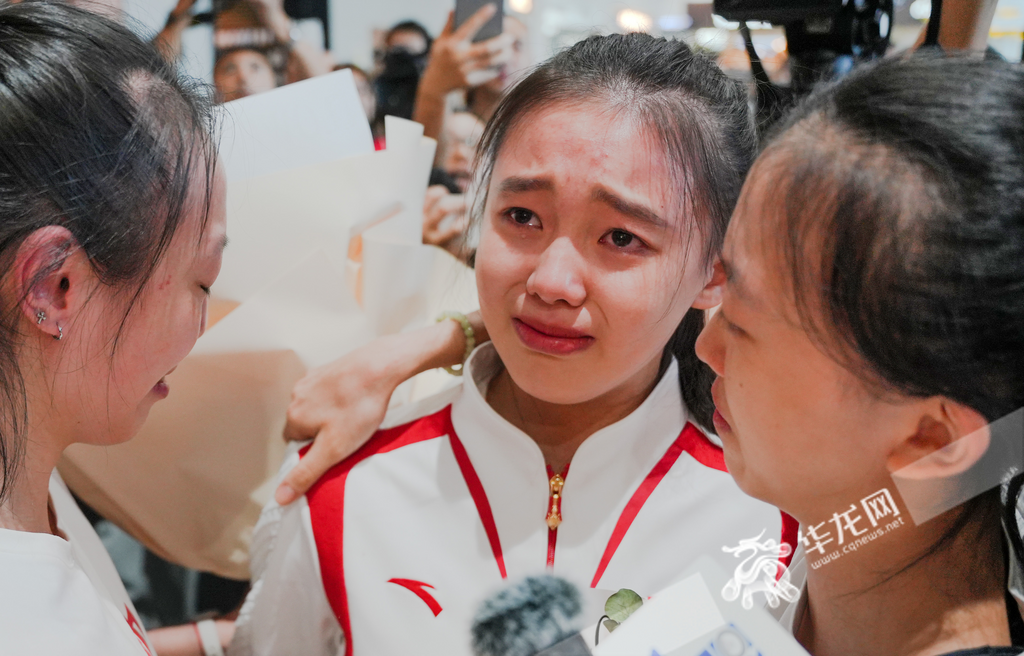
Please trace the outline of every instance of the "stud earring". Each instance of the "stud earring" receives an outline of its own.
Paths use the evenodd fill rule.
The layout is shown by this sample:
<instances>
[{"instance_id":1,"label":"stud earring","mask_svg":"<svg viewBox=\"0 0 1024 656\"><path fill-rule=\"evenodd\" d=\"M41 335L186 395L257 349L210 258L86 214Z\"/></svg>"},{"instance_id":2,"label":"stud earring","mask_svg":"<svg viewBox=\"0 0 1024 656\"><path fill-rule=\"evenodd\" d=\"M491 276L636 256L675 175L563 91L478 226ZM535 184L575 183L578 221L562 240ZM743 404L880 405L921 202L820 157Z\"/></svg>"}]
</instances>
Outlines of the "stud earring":
<instances>
[{"instance_id":1,"label":"stud earring","mask_svg":"<svg viewBox=\"0 0 1024 656\"><path fill-rule=\"evenodd\" d=\"M57 328L58 326L58 333L60 333L56 336L53 336L55 340L59 341L62 340L63 333L61 328L58 323Z\"/></svg>"},{"instance_id":2,"label":"stud earring","mask_svg":"<svg viewBox=\"0 0 1024 656\"><path fill-rule=\"evenodd\" d=\"M45 311L41 310L38 310L36 314L37 324L38 325L45 321L47 317Z\"/></svg>"}]
</instances>

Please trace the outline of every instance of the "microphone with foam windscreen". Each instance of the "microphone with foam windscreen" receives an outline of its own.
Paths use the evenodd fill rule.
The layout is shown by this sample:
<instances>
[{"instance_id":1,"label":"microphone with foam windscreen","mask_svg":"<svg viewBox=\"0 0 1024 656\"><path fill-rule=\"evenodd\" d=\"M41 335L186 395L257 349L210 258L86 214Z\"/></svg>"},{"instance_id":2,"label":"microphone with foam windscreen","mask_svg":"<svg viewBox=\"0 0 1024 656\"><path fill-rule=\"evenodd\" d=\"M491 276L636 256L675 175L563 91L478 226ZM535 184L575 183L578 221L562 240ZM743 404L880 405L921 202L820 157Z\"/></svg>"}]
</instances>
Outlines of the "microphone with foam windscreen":
<instances>
[{"instance_id":1,"label":"microphone with foam windscreen","mask_svg":"<svg viewBox=\"0 0 1024 656\"><path fill-rule=\"evenodd\" d=\"M475 616L472 627L472 645L475 656L588 656L592 653L579 633L583 625L583 605L579 590L571 582L552 576L534 576L499 591L485 601Z\"/></svg>"}]
</instances>

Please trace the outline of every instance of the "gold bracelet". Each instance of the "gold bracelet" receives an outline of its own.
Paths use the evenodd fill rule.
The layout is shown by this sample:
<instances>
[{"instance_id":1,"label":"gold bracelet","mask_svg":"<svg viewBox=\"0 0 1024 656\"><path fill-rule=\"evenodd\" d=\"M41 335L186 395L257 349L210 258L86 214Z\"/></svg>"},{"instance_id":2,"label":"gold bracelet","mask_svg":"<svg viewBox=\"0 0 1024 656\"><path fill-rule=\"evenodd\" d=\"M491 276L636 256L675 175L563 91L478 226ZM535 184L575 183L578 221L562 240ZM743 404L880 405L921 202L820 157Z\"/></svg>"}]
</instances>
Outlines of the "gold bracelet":
<instances>
[{"instance_id":1,"label":"gold bracelet","mask_svg":"<svg viewBox=\"0 0 1024 656\"><path fill-rule=\"evenodd\" d=\"M464 355L462 359L462 363L453 367L443 367L450 375L460 376L463 374L464 366L466 361L476 345L475 334L470 322L464 314L458 312L446 311L440 314L436 321L439 322L450 319L456 321L461 327L465 336L466 344Z\"/></svg>"}]
</instances>

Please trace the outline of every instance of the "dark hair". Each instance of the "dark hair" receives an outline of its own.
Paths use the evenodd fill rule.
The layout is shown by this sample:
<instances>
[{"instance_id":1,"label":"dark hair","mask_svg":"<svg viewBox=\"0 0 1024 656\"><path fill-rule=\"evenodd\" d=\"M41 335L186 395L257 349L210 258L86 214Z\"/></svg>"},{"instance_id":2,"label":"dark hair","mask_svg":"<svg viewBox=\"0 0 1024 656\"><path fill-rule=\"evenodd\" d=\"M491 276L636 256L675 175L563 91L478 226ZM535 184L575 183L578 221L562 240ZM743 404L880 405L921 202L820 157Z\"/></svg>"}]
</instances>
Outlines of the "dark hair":
<instances>
[{"instance_id":1,"label":"dark hair","mask_svg":"<svg viewBox=\"0 0 1024 656\"><path fill-rule=\"evenodd\" d=\"M786 240L784 255L802 321L864 379L910 397L945 396L974 409L992 421L1024 406L1024 83L1024 71L1005 63L964 58L920 55L908 59L889 61L857 71L837 85L812 97L797 110L764 153ZM809 234L823 247L820 258L811 261L805 256ZM811 307L824 307L823 325Z\"/></svg>"},{"instance_id":2,"label":"dark hair","mask_svg":"<svg viewBox=\"0 0 1024 656\"><path fill-rule=\"evenodd\" d=\"M597 102L634 117L666 154L680 201L674 212L694 218L683 233L695 233L701 237L703 262L710 263L721 249L726 228L747 171L755 155L757 142L744 89L720 70L714 61L679 41L636 33L589 37L543 63L511 89L488 122L478 148L478 190L473 210L474 222L481 220L494 163L508 136L531 114L552 105ZM695 342L704 324L704 311L690 309L666 347L666 360L670 354L678 358L683 398L694 420L709 428L714 408L709 391L715 375L695 355Z\"/></svg>"},{"instance_id":3,"label":"dark hair","mask_svg":"<svg viewBox=\"0 0 1024 656\"><path fill-rule=\"evenodd\" d=\"M30 1L0 8L0 183L0 275L7 274L19 245L33 232L48 225L64 226L74 237L67 247L81 247L102 282L123 294L126 305L119 332L179 226L199 175L205 175L207 208L215 155L209 99L183 84L155 49L124 27L95 14L59 3ZM0 500L8 494L20 455L26 421L25 388L18 361L20 299L6 299L0 307L0 461L3 477ZM59 267L69 251L65 249L52 255L51 268Z\"/></svg>"},{"instance_id":4,"label":"dark hair","mask_svg":"<svg viewBox=\"0 0 1024 656\"><path fill-rule=\"evenodd\" d=\"M385 44L387 44L395 33L400 32L413 32L422 36L426 45L424 53L409 53L413 55L421 55L429 52L433 41L429 33L423 25L416 21L410 20L406 20L396 24L389 29L385 37Z\"/></svg>"},{"instance_id":5,"label":"dark hair","mask_svg":"<svg viewBox=\"0 0 1024 656\"><path fill-rule=\"evenodd\" d=\"M372 81L369 75L364 69L353 63L341 63L333 65L332 72L343 70L351 70L354 75L362 76L368 82Z\"/></svg>"},{"instance_id":6,"label":"dark hair","mask_svg":"<svg viewBox=\"0 0 1024 656\"><path fill-rule=\"evenodd\" d=\"M775 257L789 271L800 322L824 349L877 392L921 397L943 396L976 410L991 422L1024 407L1024 71L1008 63L963 57L919 54L866 67L805 101L789 119L756 167L764 165L779 222L784 244ZM970 521L979 521L997 505L997 490L971 501L943 542L948 542ZM820 257L807 258L808 243L820 248Z\"/></svg>"}]
</instances>

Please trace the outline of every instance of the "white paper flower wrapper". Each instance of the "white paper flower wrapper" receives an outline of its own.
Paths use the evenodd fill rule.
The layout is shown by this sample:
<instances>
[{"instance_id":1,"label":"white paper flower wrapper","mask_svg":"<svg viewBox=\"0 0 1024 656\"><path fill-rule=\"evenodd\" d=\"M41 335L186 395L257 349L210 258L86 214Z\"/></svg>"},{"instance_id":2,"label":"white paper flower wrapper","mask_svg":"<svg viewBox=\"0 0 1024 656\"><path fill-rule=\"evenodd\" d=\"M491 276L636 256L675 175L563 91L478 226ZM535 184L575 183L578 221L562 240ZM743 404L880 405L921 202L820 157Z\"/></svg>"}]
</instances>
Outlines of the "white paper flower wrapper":
<instances>
[{"instance_id":1,"label":"white paper flower wrapper","mask_svg":"<svg viewBox=\"0 0 1024 656\"><path fill-rule=\"evenodd\" d=\"M170 396L156 405L139 435L128 443L110 447L75 445L67 450L58 468L72 490L103 515L127 530L158 555L183 565L237 579L248 578L248 546L260 510L272 494L285 445L281 437L292 386L308 369L330 361L379 335L399 332L427 321L438 250L421 244L421 210L435 143L422 137L422 126L406 121L388 119L389 149L250 178L232 178L228 193L228 232L232 242L225 253L222 273L213 291L218 308L238 306L203 334L193 351L168 378ZM348 251L353 232L363 240L359 287L353 287ZM358 226L372 224L382 217L391 217L359 234Z\"/></svg>"}]
</instances>

